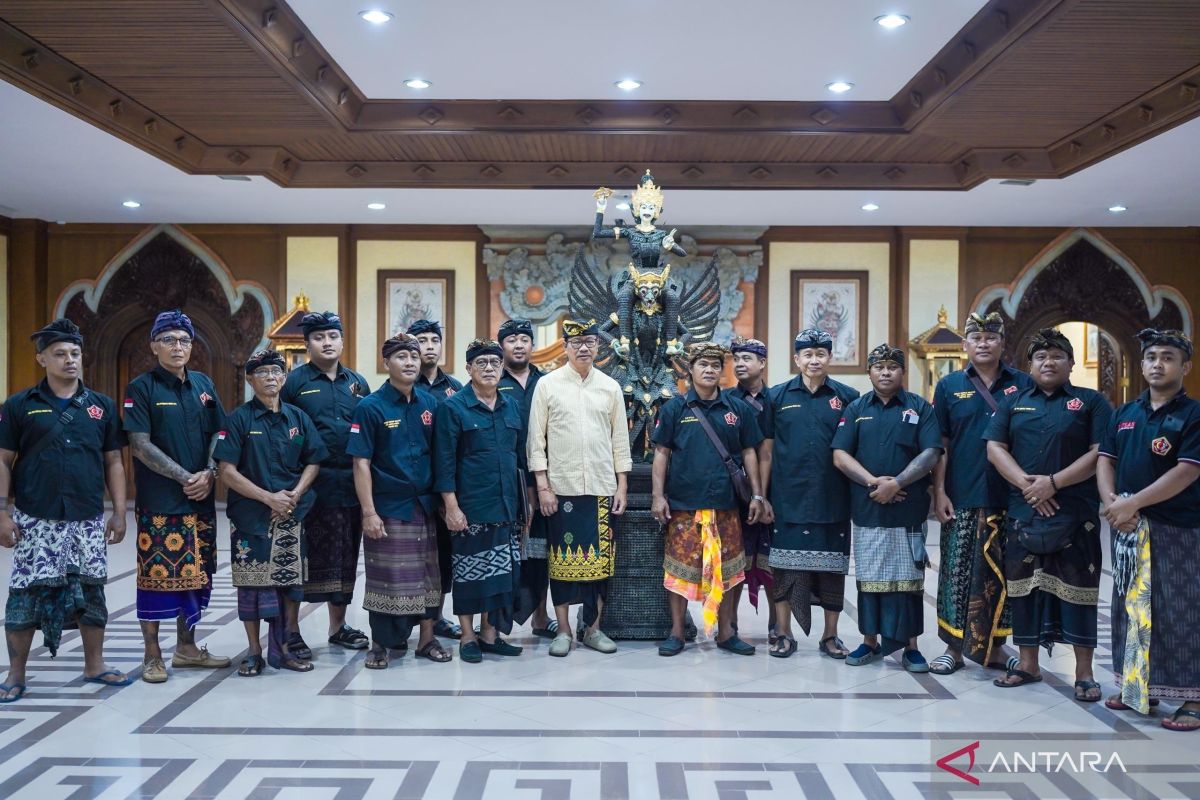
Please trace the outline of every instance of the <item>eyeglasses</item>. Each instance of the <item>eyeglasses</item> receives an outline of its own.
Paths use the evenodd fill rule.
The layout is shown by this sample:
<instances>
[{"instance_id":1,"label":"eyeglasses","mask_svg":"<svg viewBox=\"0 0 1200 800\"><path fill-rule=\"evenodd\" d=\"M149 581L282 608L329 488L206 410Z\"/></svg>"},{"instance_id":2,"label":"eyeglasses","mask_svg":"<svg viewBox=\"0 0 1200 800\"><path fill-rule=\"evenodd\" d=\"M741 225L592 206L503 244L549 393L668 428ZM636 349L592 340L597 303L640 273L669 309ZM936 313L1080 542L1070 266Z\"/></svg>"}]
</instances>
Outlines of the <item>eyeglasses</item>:
<instances>
[{"instance_id":1,"label":"eyeglasses","mask_svg":"<svg viewBox=\"0 0 1200 800\"><path fill-rule=\"evenodd\" d=\"M254 370L251 374L253 377L260 378L274 377L278 378L284 376L284 371L278 367L272 367L270 368L262 368Z\"/></svg>"},{"instance_id":2,"label":"eyeglasses","mask_svg":"<svg viewBox=\"0 0 1200 800\"><path fill-rule=\"evenodd\" d=\"M178 346L183 349L188 349L192 347L193 343L193 339L188 337L178 337L166 336L155 340L159 343L164 345L168 348L172 349Z\"/></svg>"},{"instance_id":3,"label":"eyeglasses","mask_svg":"<svg viewBox=\"0 0 1200 800\"><path fill-rule=\"evenodd\" d=\"M589 349L594 349L598 346L599 342L598 338L594 337L589 337L585 338L573 338L568 340L566 344L569 348L578 350L583 347L587 347Z\"/></svg>"},{"instance_id":4,"label":"eyeglasses","mask_svg":"<svg viewBox=\"0 0 1200 800\"><path fill-rule=\"evenodd\" d=\"M475 368L480 369L498 369L502 363L501 359L497 358L477 358L472 363Z\"/></svg>"}]
</instances>

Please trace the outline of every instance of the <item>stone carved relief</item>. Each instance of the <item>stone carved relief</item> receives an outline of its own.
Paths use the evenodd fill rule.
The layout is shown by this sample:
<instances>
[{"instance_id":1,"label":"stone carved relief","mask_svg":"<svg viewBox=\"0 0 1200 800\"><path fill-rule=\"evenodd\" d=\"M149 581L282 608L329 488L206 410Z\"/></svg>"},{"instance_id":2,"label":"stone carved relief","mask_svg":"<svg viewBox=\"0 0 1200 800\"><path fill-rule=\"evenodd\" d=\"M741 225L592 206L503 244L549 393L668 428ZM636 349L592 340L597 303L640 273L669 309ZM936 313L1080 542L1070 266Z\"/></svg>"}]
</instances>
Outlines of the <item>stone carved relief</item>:
<instances>
[{"instance_id":1,"label":"stone carved relief","mask_svg":"<svg viewBox=\"0 0 1200 800\"><path fill-rule=\"evenodd\" d=\"M622 241L589 241L584 234L573 236L560 232L546 234L544 247L522 244L507 245L495 244L484 249L483 256L490 280L504 282L499 299L506 316L529 318L536 325L552 323L567 311L567 294L576 252L580 244L584 244L586 261L615 288L617 280L629 262L628 245ZM732 321L742 309L746 299L738 284L757 280L763 256L761 247L756 243L761 228L722 234L723 244L707 247L689 234L679 235L679 242L691 255L685 258L670 255L671 280L680 285L694 285L715 254L718 258L721 295L719 316L714 336L715 341L728 345L733 335Z\"/></svg>"}]
</instances>

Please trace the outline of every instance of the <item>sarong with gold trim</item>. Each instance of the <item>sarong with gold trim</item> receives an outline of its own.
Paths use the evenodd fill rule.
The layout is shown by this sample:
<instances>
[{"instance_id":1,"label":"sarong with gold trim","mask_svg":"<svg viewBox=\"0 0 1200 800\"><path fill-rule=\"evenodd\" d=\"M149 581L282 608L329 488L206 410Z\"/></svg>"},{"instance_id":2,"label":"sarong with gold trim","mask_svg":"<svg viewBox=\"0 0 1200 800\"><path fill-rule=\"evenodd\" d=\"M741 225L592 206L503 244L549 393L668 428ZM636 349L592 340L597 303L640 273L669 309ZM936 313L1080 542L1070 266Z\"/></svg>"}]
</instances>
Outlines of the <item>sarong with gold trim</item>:
<instances>
[{"instance_id":1,"label":"sarong with gold trim","mask_svg":"<svg viewBox=\"0 0 1200 800\"><path fill-rule=\"evenodd\" d=\"M615 572L615 551L614 534L610 522L611 497L559 495L558 510L547 521L547 558L552 602L556 605L582 604L585 624L592 625L598 617L599 607L607 592L607 581Z\"/></svg>"},{"instance_id":2,"label":"sarong with gold trim","mask_svg":"<svg viewBox=\"0 0 1200 800\"><path fill-rule=\"evenodd\" d=\"M136 611L139 620L152 622L182 618L189 629L194 628L209 604L216 563L215 543L216 525L215 513L206 511L189 514L161 514L139 507L135 512L137 527Z\"/></svg>"},{"instance_id":3,"label":"sarong with gold trim","mask_svg":"<svg viewBox=\"0 0 1200 800\"><path fill-rule=\"evenodd\" d=\"M923 611L924 571L928 563L925 542L926 531L923 525L917 529L854 526L852 543L858 594L858 622L862 635L878 635L885 655L906 646L909 640L923 633Z\"/></svg>"},{"instance_id":4,"label":"sarong with gold trim","mask_svg":"<svg viewBox=\"0 0 1200 800\"><path fill-rule=\"evenodd\" d=\"M1113 534L1113 567L1112 637L1113 669L1123 703L1144 714L1148 712L1151 698L1184 702L1200 702L1200 641L1197 637L1200 615L1200 529L1179 527L1142 518L1134 531Z\"/></svg>"},{"instance_id":5,"label":"sarong with gold trim","mask_svg":"<svg viewBox=\"0 0 1200 800\"><path fill-rule=\"evenodd\" d=\"M937 598L939 638L949 646L961 651L964 657L982 665L994 661L993 652L998 652L1011 632L1011 616L1004 576L1004 511L978 508L974 509L957 509L954 520L941 526L939 576Z\"/></svg>"},{"instance_id":6,"label":"sarong with gold trim","mask_svg":"<svg viewBox=\"0 0 1200 800\"><path fill-rule=\"evenodd\" d=\"M1020 542L1019 533L1025 524L1009 515L1005 521L1005 577L1012 615L1014 644L1021 646L1043 646L1049 649L1057 642L1092 648L1097 646L1097 611L1102 562L1098 517L1081 519L1066 548L1056 553L1043 555L1033 554Z\"/></svg>"},{"instance_id":7,"label":"sarong with gold trim","mask_svg":"<svg viewBox=\"0 0 1200 800\"><path fill-rule=\"evenodd\" d=\"M665 529L664 558L664 589L689 600L701 602L703 623L706 634L710 634L717 623L718 610L725 593L744 581L747 560L743 544L739 513L736 509L722 510L673 511Z\"/></svg>"}]
</instances>

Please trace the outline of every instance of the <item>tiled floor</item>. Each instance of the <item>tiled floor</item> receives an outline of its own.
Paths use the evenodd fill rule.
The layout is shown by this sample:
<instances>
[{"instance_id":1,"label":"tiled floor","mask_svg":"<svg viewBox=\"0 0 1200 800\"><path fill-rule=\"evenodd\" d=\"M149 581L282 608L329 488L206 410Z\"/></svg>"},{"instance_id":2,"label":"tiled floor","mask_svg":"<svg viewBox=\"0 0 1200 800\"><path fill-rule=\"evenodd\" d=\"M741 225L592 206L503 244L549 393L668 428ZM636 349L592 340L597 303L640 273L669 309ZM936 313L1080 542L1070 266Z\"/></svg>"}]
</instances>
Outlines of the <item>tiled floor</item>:
<instances>
[{"instance_id":1,"label":"tiled floor","mask_svg":"<svg viewBox=\"0 0 1200 800\"><path fill-rule=\"evenodd\" d=\"M229 671L177 671L166 685L104 688L80 682L81 654L78 635L70 632L57 660L35 651L28 698L0 708L0 798L455 798L689 798L696 800L747 798L1084 797L1200 797L1200 735L1167 733L1158 721L1071 700L1072 656L1057 647L1042 684L1010 691L990 686L994 674L971 667L947 678L908 675L892 660L856 669L818 655L811 639L789 661L766 657L764 622L745 604L742 629L760 648L755 658L733 657L705 640L671 661L658 657L653 642L622 642L615 656L580 649L564 660L546 657L547 643L521 628L510 638L527 649L520 658L440 665L408 656L381 673L363 669L363 654L316 646L316 671L304 674L274 672L250 681ZM110 551L108 659L128 671L141 664L140 636L133 610L132 537ZM988 771L996 753L1046 751L1103 753L1108 771L1039 769L1034 775ZM199 635L212 651L237 656L245 646L226 567ZM938 758L979 741L971 783L933 766ZM923 648L928 658L941 652L932 602L937 571L930 571ZM310 645L325 641L324 610L306 607L303 630ZM1109 688L1106 606L1101 608L1101 649L1097 654L1098 678ZM841 634L851 648L859 642L851 603ZM356 608L350 621L365 629L367 615ZM1108 762L1115 749L1126 771ZM6 576L10 551L3 551L0 564ZM968 754L951 763L965 770Z\"/></svg>"}]
</instances>

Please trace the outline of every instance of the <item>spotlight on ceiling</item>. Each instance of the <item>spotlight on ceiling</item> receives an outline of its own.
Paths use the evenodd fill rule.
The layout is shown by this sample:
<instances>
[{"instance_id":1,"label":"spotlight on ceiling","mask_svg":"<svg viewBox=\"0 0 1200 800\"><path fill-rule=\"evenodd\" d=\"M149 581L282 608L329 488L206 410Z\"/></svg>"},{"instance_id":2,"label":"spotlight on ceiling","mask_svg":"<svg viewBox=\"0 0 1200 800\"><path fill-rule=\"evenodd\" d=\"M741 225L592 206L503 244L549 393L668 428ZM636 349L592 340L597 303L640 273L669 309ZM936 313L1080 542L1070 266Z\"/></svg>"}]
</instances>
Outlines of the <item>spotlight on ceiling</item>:
<instances>
[{"instance_id":1,"label":"spotlight on ceiling","mask_svg":"<svg viewBox=\"0 0 1200 800\"><path fill-rule=\"evenodd\" d=\"M836 81L826 85L827 90L840 94L850 91L854 86L854 84L846 81Z\"/></svg>"},{"instance_id":2,"label":"spotlight on ceiling","mask_svg":"<svg viewBox=\"0 0 1200 800\"><path fill-rule=\"evenodd\" d=\"M877 211L880 208L877 204L869 202L861 206L862 210L869 212Z\"/></svg>"},{"instance_id":3,"label":"spotlight on ceiling","mask_svg":"<svg viewBox=\"0 0 1200 800\"><path fill-rule=\"evenodd\" d=\"M386 209L386 204L379 202L373 202L367 204L367 208L371 210L377 211Z\"/></svg>"},{"instance_id":4,"label":"spotlight on ceiling","mask_svg":"<svg viewBox=\"0 0 1200 800\"><path fill-rule=\"evenodd\" d=\"M363 20L376 25L381 25L386 23L393 19L394 14L378 9L363 10L358 14Z\"/></svg>"},{"instance_id":5,"label":"spotlight on ceiling","mask_svg":"<svg viewBox=\"0 0 1200 800\"><path fill-rule=\"evenodd\" d=\"M631 78L627 78L619 81L615 82L615 86L625 91L632 91L640 88L643 84L642 82Z\"/></svg>"},{"instance_id":6,"label":"spotlight on ceiling","mask_svg":"<svg viewBox=\"0 0 1200 800\"><path fill-rule=\"evenodd\" d=\"M426 89L432 86L432 82L421 78L409 78L402 83L409 88L421 90L422 89Z\"/></svg>"},{"instance_id":7,"label":"spotlight on ceiling","mask_svg":"<svg viewBox=\"0 0 1200 800\"><path fill-rule=\"evenodd\" d=\"M1122 213L1128 210L1126 206L1119 204L1108 207L1109 212L1116 214Z\"/></svg>"},{"instance_id":8,"label":"spotlight on ceiling","mask_svg":"<svg viewBox=\"0 0 1200 800\"><path fill-rule=\"evenodd\" d=\"M125 208L134 209L138 208L141 206L140 202L133 200L125 200L122 204Z\"/></svg>"},{"instance_id":9,"label":"spotlight on ceiling","mask_svg":"<svg viewBox=\"0 0 1200 800\"><path fill-rule=\"evenodd\" d=\"M903 26L911 20L909 16L897 14L887 14L875 18L875 22L882 27L889 29L895 29Z\"/></svg>"}]
</instances>

